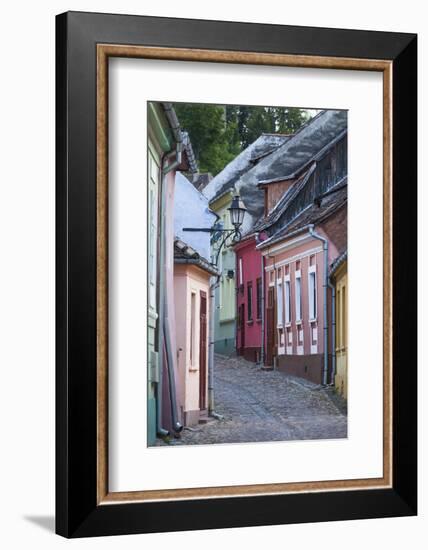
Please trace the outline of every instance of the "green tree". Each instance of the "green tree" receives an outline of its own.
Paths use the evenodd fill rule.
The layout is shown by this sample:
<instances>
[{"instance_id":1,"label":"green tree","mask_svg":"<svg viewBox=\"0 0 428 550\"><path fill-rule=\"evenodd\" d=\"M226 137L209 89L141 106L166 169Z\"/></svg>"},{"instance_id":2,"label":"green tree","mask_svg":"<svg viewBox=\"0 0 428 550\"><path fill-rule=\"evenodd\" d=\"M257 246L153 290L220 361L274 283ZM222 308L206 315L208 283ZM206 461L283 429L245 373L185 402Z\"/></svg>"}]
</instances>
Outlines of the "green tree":
<instances>
[{"instance_id":1,"label":"green tree","mask_svg":"<svg viewBox=\"0 0 428 550\"><path fill-rule=\"evenodd\" d=\"M182 128L189 132L190 137L195 155L198 161L200 172L210 172L214 175L221 171L227 163L231 161L240 152L240 145L235 125L232 121L228 124L226 118L226 110L224 106L209 105L201 104L175 104L174 107Z\"/></svg>"},{"instance_id":2,"label":"green tree","mask_svg":"<svg viewBox=\"0 0 428 550\"><path fill-rule=\"evenodd\" d=\"M293 133L310 118L306 110L291 108L229 105L224 106L205 104L189 104L181 103L174 106L182 128L188 131L199 166L201 172L210 172L215 176L229 162L264 133Z\"/></svg>"},{"instance_id":3,"label":"green tree","mask_svg":"<svg viewBox=\"0 0 428 550\"><path fill-rule=\"evenodd\" d=\"M309 117L306 111L301 109L295 108L269 107L247 106L241 108L238 114L240 137L242 148L245 148L257 139L262 133L293 133L305 123Z\"/></svg>"}]
</instances>

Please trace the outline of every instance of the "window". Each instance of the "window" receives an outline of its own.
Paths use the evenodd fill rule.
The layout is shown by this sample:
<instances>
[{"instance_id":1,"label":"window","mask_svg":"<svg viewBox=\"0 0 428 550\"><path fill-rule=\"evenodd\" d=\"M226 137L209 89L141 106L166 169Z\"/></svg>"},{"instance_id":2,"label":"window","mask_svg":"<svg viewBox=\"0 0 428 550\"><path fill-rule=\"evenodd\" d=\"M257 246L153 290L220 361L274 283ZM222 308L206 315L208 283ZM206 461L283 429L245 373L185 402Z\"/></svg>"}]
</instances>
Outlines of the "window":
<instances>
[{"instance_id":1,"label":"window","mask_svg":"<svg viewBox=\"0 0 428 550\"><path fill-rule=\"evenodd\" d=\"M257 309L257 318L258 320L262 318L262 282L261 278L258 278L256 282L256 289Z\"/></svg>"},{"instance_id":2,"label":"window","mask_svg":"<svg viewBox=\"0 0 428 550\"><path fill-rule=\"evenodd\" d=\"M148 297L149 307L153 312L156 311L156 295L157 273L157 256L158 252L157 248L158 224L157 218L158 194L160 171L157 154L153 153L150 144L150 149L148 153L149 163L149 181L148 226L149 235L148 250L149 259L148 260L148 273L149 293Z\"/></svg>"},{"instance_id":3,"label":"window","mask_svg":"<svg viewBox=\"0 0 428 550\"><path fill-rule=\"evenodd\" d=\"M296 321L301 321L302 319L301 295L301 277L300 272L296 272L295 287L296 285L295 296L296 317Z\"/></svg>"},{"instance_id":4,"label":"window","mask_svg":"<svg viewBox=\"0 0 428 550\"><path fill-rule=\"evenodd\" d=\"M190 338L190 362L191 366L194 366L195 360L195 326L196 304L196 295L193 291L191 294L191 305Z\"/></svg>"},{"instance_id":5,"label":"window","mask_svg":"<svg viewBox=\"0 0 428 550\"><path fill-rule=\"evenodd\" d=\"M291 296L290 281L289 279L285 281L285 322L287 323L291 323Z\"/></svg>"},{"instance_id":6,"label":"window","mask_svg":"<svg viewBox=\"0 0 428 550\"><path fill-rule=\"evenodd\" d=\"M248 321L252 321L253 317L252 298L252 283L248 283L247 288L247 302L248 300L247 307L247 315Z\"/></svg>"},{"instance_id":7,"label":"window","mask_svg":"<svg viewBox=\"0 0 428 550\"><path fill-rule=\"evenodd\" d=\"M220 287L220 321L228 320L235 317L235 287L234 280L230 278L223 274Z\"/></svg>"},{"instance_id":8,"label":"window","mask_svg":"<svg viewBox=\"0 0 428 550\"><path fill-rule=\"evenodd\" d=\"M311 267L308 275L309 279L309 286L308 290L309 298L309 316L310 320L316 319L317 313L317 299L316 276L316 270Z\"/></svg>"},{"instance_id":9,"label":"window","mask_svg":"<svg viewBox=\"0 0 428 550\"><path fill-rule=\"evenodd\" d=\"M242 262L242 258L239 258L239 285L242 285L243 283L243 273Z\"/></svg>"},{"instance_id":10,"label":"window","mask_svg":"<svg viewBox=\"0 0 428 550\"><path fill-rule=\"evenodd\" d=\"M280 279L277 283L277 326L282 326L283 324L283 289L282 282Z\"/></svg>"},{"instance_id":11,"label":"window","mask_svg":"<svg viewBox=\"0 0 428 550\"><path fill-rule=\"evenodd\" d=\"M336 298L336 347L338 351L342 351L346 349L347 343L347 336L346 332L347 330L346 307L346 283L343 279L337 283Z\"/></svg>"}]
</instances>

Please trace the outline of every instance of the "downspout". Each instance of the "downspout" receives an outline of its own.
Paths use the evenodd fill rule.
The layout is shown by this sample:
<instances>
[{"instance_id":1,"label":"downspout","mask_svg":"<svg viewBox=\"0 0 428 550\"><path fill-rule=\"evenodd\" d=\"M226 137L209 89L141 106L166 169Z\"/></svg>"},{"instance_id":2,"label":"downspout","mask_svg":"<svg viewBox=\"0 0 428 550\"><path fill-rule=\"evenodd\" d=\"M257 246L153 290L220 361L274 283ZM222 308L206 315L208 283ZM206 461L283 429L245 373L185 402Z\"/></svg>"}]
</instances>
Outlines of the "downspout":
<instances>
[{"instance_id":1,"label":"downspout","mask_svg":"<svg viewBox=\"0 0 428 550\"><path fill-rule=\"evenodd\" d=\"M331 290L332 296L331 308L332 330L331 338L332 354L332 363L330 383L329 385L333 386L335 382L336 366L336 326L335 305L336 291L335 287L328 278L328 285Z\"/></svg>"},{"instance_id":2,"label":"downspout","mask_svg":"<svg viewBox=\"0 0 428 550\"><path fill-rule=\"evenodd\" d=\"M175 151L171 151L165 155L162 164L161 210L161 240L160 245L161 249L160 262L161 267L159 280L160 292L160 300L159 317L161 321L159 328L159 353L163 355L163 343L165 346L168 368L167 367L168 376L170 401L172 421L174 432L182 432L183 426L178 419L176 393L173 352L171 345L171 337L169 329L168 316L168 306L165 294L165 274L166 256L165 245L166 213L166 175L181 164L182 160L182 141L177 139ZM158 427L163 430L160 424L162 410L158 410ZM175 157L171 164L166 165L166 163ZM159 375L159 380L162 380L162 371ZM162 385L160 385L160 393L162 390ZM158 394L158 405L160 400Z\"/></svg>"},{"instance_id":3,"label":"downspout","mask_svg":"<svg viewBox=\"0 0 428 550\"><path fill-rule=\"evenodd\" d=\"M215 329L214 325L215 321L215 289L218 288L220 281L220 275L217 275L212 281L210 285L210 317L209 340L209 350L208 373L208 412L209 416L219 419L220 417L214 410L214 355L215 333Z\"/></svg>"},{"instance_id":4,"label":"downspout","mask_svg":"<svg viewBox=\"0 0 428 550\"><path fill-rule=\"evenodd\" d=\"M265 287L264 264L264 257L261 253L261 340L260 363L262 369L264 365L264 352L265 330ZM256 241L256 245L260 244L263 241L261 241L259 232L257 232L255 236Z\"/></svg>"},{"instance_id":5,"label":"downspout","mask_svg":"<svg viewBox=\"0 0 428 550\"><path fill-rule=\"evenodd\" d=\"M161 187L160 192L161 196L159 217L160 221L159 226L159 266L160 266L158 278L159 292L158 331L157 338L158 360L158 377L156 397L156 406L157 434L162 437L169 436L169 431L162 427L162 412L163 390L163 370L160 366L163 364L164 350L163 346L164 338L163 324L161 321L164 317L164 311L165 295L164 291L165 285L165 272L164 268L165 264L165 245L164 238L165 229L164 225L165 211L165 194L164 167L170 153L163 156L161 166Z\"/></svg>"},{"instance_id":6,"label":"downspout","mask_svg":"<svg viewBox=\"0 0 428 550\"><path fill-rule=\"evenodd\" d=\"M323 379L323 385L326 386L327 384L328 370L328 324L327 305L327 301L328 293L327 295L328 283L328 240L324 237L316 233L314 229L314 224L308 226L309 232L312 237L319 240L323 243L323 250L324 266L323 287L324 298L323 309L324 331L324 356Z\"/></svg>"}]
</instances>

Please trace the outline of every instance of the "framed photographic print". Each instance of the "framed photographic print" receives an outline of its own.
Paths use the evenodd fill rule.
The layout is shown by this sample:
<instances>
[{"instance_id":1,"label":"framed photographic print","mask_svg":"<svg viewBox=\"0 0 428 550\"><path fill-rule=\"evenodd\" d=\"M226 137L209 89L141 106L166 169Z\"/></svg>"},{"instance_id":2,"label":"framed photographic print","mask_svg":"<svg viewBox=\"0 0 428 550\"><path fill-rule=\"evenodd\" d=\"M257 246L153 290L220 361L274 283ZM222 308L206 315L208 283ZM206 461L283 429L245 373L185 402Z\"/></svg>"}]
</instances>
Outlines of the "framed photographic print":
<instances>
[{"instance_id":1,"label":"framed photographic print","mask_svg":"<svg viewBox=\"0 0 428 550\"><path fill-rule=\"evenodd\" d=\"M73 537L416 515L416 35L407 34L70 12L57 16L57 410L57 533Z\"/></svg>"}]
</instances>

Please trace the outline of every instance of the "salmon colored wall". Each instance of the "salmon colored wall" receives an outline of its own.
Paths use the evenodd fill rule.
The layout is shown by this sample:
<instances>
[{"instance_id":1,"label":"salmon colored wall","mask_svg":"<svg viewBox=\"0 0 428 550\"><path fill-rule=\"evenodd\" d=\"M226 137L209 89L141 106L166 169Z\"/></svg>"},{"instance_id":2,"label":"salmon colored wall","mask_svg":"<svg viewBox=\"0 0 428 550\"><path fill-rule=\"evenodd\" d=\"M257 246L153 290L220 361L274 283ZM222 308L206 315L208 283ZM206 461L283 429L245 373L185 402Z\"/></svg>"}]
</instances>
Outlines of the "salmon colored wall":
<instances>
[{"instance_id":1,"label":"salmon colored wall","mask_svg":"<svg viewBox=\"0 0 428 550\"><path fill-rule=\"evenodd\" d=\"M199 363L200 309L200 292L205 291L207 302L207 320L206 365L208 382L208 346L209 324L209 290L210 278L209 274L196 266L189 264L175 264L174 271L175 315L177 355L178 361L177 368L180 391L177 396L179 407L185 412L199 410ZM195 339L193 360L191 363L191 296L193 291L195 295L195 308L194 329Z\"/></svg>"},{"instance_id":2,"label":"salmon colored wall","mask_svg":"<svg viewBox=\"0 0 428 550\"><path fill-rule=\"evenodd\" d=\"M333 250L339 255L343 253L347 248L347 206L346 204L336 212L336 213L321 224L321 232L328 238Z\"/></svg>"},{"instance_id":3,"label":"salmon colored wall","mask_svg":"<svg viewBox=\"0 0 428 550\"><path fill-rule=\"evenodd\" d=\"M166 195L165 208L166 219L165 228L165 285L164 289L168 312L168 318L165 320L168 325L171 338L171 342L174 365L173 365L176 382L176 393L177 397L183 393L183 387L178 372L176 360L176 356L173 351L177 349L176 342L175 302L174 299L174 259L173 255L174 245L174 200L175 178L175 171L170 171L165 178ZM170 404L168 399L163 399L162 404L164 410L163 417L170 418ZM165 425L166 429L172 426ZM178 406L178 414L180 410Z\"/></svg>"},{"instance_id":4,"label":"salmon colored wall","mask_svg":"<svg viewBox=\"0 0 428 550\"><path fill-rule=\"evenodd\" d=\"M321 241L312 237L308 234L303 233L282 243L273 244L267 254L265 253L266 286L265 293L267 294L271 278L270 273L274 273L275 291L275 300L277 300L276 284L278 275L277 269L281 266L284 285L284 267L288 264L291 287L291 322L288 326L284 326L284 331L288 328L292 335L292 342L287 349L286 336L283 348L278 345L278 355L286 357L288 355L319 355L324 353L324 291L323 287L324 277L324 255ZM329 238L328 257L328 266L334 261L342 251L337 248L346 245L346 222L344 227L343 221L346 217L346 208L344 219L342 211L338 211L338 215L331 219L328 228L331 236L334 230L340 237L333 243ZM316 266L317 296L317 314L315 323L309 320L309 298L308 294L309 286L309 265L311 256L314 256L314 262ZM297 261L300 261L302 288L302 324L296 323L296 289L295 278ZM328 354L332 353L331 344L331 292L328 288L327 295L328 341ZM303 333L303 346L299 351L297 346L298 330L299 325ZM314 229L319 235L328 238L324 228L318 226ZM281 250L279 245L287 243L291 244L295 239L295 245L285 250ZM316 329L317 340L315 348L310 346L314 344L312 330ZM285 286L283 285L284 315L285 320ZM330 382L331 365L329 360L328 374ZM279 332L275 334L276 343L279 344L278 340ZM268 340L266 333L265 345ZM344 230L345 236L341 235Z\"/></svg>"},{"instance_id":5,"label":"salmon colored wall","mask_svg":"<svg viewBox=\"0 0 428 550\"><path fill-rule=\"evenodd\" d=\"M323 261L322 242L313 238L309 238L306 242L299 244L285 251L271 252L265 258L266 280L266 293L271 279L269 268L274 267L274 281L276 286L278 266L282 268L284 308L284 319L285 317L285 298L284 269L285 265L289 266L291 297L291 323L286 328L291 329L292 339L290 354L297 355L297 336L295 285L296 261L300 261L301 279L302 312L303 346L302 355L310 355L312 338L311 331L311 326L316 328L317 338L317 349L311 353L318 354L323 353ZM309 300L308 296L309 278L308 274L309 260L311 255L315 256L317 291L317 308L316 323L309 323ZM278 354L286 354L286 344L283 350L278 349ZM275 297L277 298L275 285ZM273 244L272 249L276 248Z\"/></svg>"}]
</instances>

